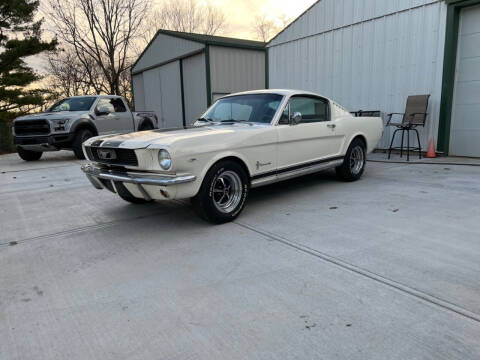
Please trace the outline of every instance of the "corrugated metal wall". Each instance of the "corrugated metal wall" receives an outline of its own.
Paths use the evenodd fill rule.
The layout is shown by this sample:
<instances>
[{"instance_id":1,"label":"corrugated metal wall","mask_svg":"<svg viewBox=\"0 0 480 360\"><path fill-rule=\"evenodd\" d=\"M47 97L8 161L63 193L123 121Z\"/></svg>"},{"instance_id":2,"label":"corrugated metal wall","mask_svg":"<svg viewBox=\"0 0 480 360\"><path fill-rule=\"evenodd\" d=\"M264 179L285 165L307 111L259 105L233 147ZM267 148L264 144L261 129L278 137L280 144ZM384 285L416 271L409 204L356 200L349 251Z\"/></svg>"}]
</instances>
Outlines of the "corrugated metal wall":
<instances>
[{"instance_id":1,"label":"corrugated metal wall","mask_svg":"<svg viewBox=\"0 0 480 360\"><path fill-rule=\"evenodd\" d=\"M159 127L164 127L162 120L162 103L161 98L160 75L160 68L155 68L143 72L144 94L145 95L144 99L145 107L147 111L154 111L159 119ZM135 90L139 85L136 84L136 78L132 78ZM134 95L136 99L135 101L140 101L136 92Z\"/></svg>"},{"instance_id":2,"label":"corrugated metal wall","mask_svg":"<svg viewBox=\"0 0 480 360\"><path fill-rule=\"evenodd\" d=\"M135 111L147 111L149 110L145 108L145 96L143 75L142 73L135 75L132 76L132 82L134 97L134 103Z\"/></svg>"},{"instance_id":3,"label":"corrugated metal wall","mask_svg":"<svg viewBox=\"0 0 480 360\"><path fill-rule=\"evenodd\" d=\"M139 72L148 68L185 55L192 52L198 51L204 48L204 44L188 40L178 38L163 34L158 34L151 44L138 60L133 69L133 73Z\"/></svg>"},{"instance_id":4,"label":"corrugated metal wall","mask_svg":"<svg viewBox=\"0 0 480 360\"><path fill-rule=\"evenodd\" d=\"M427 127L422 131L422 145L426 147L428 139L437 133L441 91L446 12L446 4L442 1L410 0L322 0L269 44L269 80L271 88L296 88L318 92L335 100L350 110L377 109L385 113L405 111L406 96L417 94L432 94ZM392 131L387 128L379 147L387 147Z\"/></svg>"},{"instance_id":5,"label":"corrugated metal wall","mask_svg":"<svg viewBox=\"0 0 480 360\"><path fill-rule=\"evenodd\" d=\"M183 73L184 87L185 109L185 116L186 124L189 125L196 121L207 108L206 72L205 59L205 54L204 53L183 59Z\"/></svg>"},{"instance_id":6,"label":"corrugated metal wall","mask_svg":"<svg viewBox=\"0 0 480 360\"><path fill-rule=\"evenodd\" d=\"M161 118L163 123L163 126L169 128L174 128L182 126L183 123L182 106L180 72L180 64L178 60L177 61L169 63L160 67L160 80L162 109L163 109Z\"/></svg>"},{"instance_id":7,"label":"corrugated metal wall","mask_svg":"<svg viewBox=\"0 0 480 360\"><path fill-rule=\"evenodd\" d=\"M211 46L210 51L211 89L213 94L225 94L242 91L260 89L265 89L265 52L233 48Z\"/></svg>"}]
</instances>

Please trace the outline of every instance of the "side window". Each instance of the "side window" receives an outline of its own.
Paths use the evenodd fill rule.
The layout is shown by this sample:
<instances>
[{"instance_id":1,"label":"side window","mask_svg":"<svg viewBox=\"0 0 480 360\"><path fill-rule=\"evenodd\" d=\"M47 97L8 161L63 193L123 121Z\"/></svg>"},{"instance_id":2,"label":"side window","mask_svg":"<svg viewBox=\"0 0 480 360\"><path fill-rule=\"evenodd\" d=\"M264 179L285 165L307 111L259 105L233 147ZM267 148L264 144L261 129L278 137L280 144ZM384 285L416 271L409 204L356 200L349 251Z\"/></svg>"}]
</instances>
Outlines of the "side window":
<instances>
[{"instance_id":1,"label":"side window","mask_svg":"<svg viewBox=\"0 0 480 360\"><path fill-rule=\"evenodd\" d=\"M96 110L99 110L103 108L108 110L111 113L115 112L115 108L114 107L111 103L111 99L105 98L101 98L98 102L96 108Z\"/></svg>"},{"instance_id":2,"label":"side window","mask_svg":"<svg viewBox=\"0 0 480 360\"><path fill-rule=\"evenodd\" d=\"M110 98L110 103L111 103L116 113L117 112L125 112L127 111L122 99L118 98L112 98L111 100Z\"/></svg>"},{"instance_id":3,"label":"side window","mask_svg":"<svg viewBox=\"0 0 480 360\"><path fill-rule=\"evenodd\" d=\"M310 123L328 121L328 107L327 102L321 99L316 98L312 97L293 97L290 101L290 112L292 115L299 111L302 115L302 123Z\"/></svg>"}]
</instances>

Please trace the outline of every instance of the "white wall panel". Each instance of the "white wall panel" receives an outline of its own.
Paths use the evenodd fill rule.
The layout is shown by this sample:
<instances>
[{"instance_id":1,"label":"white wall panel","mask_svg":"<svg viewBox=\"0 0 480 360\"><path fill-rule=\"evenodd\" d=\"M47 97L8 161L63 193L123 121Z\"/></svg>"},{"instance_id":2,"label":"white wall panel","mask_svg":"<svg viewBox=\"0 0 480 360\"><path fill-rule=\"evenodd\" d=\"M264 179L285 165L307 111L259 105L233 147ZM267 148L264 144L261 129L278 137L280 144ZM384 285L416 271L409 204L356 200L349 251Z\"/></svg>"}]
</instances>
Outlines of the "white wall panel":
<instances>
[{"instance_id":1,"label":"white wall panel","mask_svg":"<svg viewBox=\"0 0 480 360\"><path fill-rule=\"evenodd\" d=\"M145 98L144 85L143 74L132 75L132 84L134 95L134 103L135 111L147 111L149 110L145 108Z\"/></svg>"},{"instance_id":2,"label":"white wall panel","mask_svg":"<svg viewBox=\"0 0 480 360\"><path fill-rule=\"evenodd\" d=\"M205 58L205 54L202 53L185 59L183 61L183 77L184 85L185 107L185 117L187 125L193 124L207 108L206 73Z\"/></svg>"},{"instance_id":3,"label":"white wall panel","mask_svg":"<svg viewBox=\"0 0 480 360\"><path fill-rule=\"evenodd\" d=\"M210 53L211 89L213 93L230 93L249 90L265 89L265 52L234 48L211 46Z\"/></svg>"},{"instance_id":4,"label":"white wall panel","mask_svg":"<svg viewBox=\"0 0 480 360\"><path fill-rule=\"evenodd\" d=\"M162 103L161 98L160 75L160 68L156 68L143 72L144 92L144 101L146 110L155 112L159 120L159 127L164 127L162 120ZM135 96L138 97L138 95Z\"/></svg>"},{"instance_id":5,"label":"white wall panel","mask_svg":"<svg viewBox=\"0 0 480 360\"><path fill-rule=\"evenodd\" d=\"M180 69L179 61L175 61L160 67L160 79L162 110L162 119L164 127L173 128L181 127L183 125L182 104L181 92Z\"/></svg>"},{"instance_id":6,"label":"white wall panel","mask_svg":"<svg viewBox=\"0 0 480 360\"><path fill-rule=\"evenodd\" d=\"M413 8L434 3L442 2L444 0L321 0L314 4L312 8L301 16L275 38L270 42L268 46L273 46L300 38L317 34L353 24L366 21L404 11Z\"/></svg>"},{"instance_id":7,"label":"white wall panel","mask_svg":"<svg viewBox=\"0 0 480 360\"><path fill-rule=\"evenodd\" d=\"M326 21L324 25L331 26L327 19L334 19L335 8L342 9L353 6L353 15L347 14L344 18L356 20L374 17L393 10L395 13L306 37L301 33L292 34L301 24L296 25L289 31L290 41L282 44L275 45L275 41L269 45L269 82L271 88L294 88L314 91L334 99L350 110L369 109L377 109L385 113L404 111L407 95L432 94L426 129L422 129L422 145L426 147L429 136L437 134L441 90L446 10L445 2L420 0L377 0L357 1L346 0L340 1L322 0L303 17L313 16L320 10L319 16ZM387 147L391 132L387 129L379 147ZM417 7L404 12L406 4ZM323 28L322 24L317 24L318 29ZM294 42L294 36L299 37Z\"/></svg>"},{"instance_id":8,"label":"white wall panel","mask_svg":"<svg viewBox=\"0 0 480 360\"><path fill-rule=\"evenodd\" d=\"M135 73L166 62L192 52L198 51L204 48L204 44L160 33L157 36L138 60L133 69L133 73Z\"/></svg>"}]
</instances>

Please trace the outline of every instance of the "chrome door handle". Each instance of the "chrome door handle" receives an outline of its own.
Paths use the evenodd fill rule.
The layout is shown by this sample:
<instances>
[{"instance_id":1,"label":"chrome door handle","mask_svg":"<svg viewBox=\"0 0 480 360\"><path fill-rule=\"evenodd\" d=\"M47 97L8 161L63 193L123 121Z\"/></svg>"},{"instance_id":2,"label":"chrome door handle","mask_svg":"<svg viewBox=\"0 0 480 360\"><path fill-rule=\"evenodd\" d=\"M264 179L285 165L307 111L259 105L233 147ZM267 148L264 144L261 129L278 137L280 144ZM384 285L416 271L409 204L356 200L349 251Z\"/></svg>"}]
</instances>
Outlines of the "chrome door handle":
<instances>
[{"instance_id":1,"label":"chrome door handle","mask_svg":"<svg viewBox=\"0 0 480 360\"><path fill-rule=\"evenodd\" d=\"M332 129L336 128L336 124L327 124L327 128L328 127Z\"/></svg>"}]
</instances>

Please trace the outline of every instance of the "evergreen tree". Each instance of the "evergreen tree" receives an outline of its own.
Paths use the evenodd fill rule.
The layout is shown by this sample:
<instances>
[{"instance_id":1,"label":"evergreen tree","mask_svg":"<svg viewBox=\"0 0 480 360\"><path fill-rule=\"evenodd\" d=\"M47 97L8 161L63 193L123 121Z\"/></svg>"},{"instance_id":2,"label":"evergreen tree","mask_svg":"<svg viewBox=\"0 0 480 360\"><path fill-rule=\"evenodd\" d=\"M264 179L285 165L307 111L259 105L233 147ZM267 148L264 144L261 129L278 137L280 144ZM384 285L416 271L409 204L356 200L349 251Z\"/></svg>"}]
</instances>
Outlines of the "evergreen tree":
<instances>
[{"instance_id":1,"label":"evergreen tree","mask_svg":"<svg viewBox=\"0 0 480 360\"><path fill-rule=\"evenodd\" d=\"M54 50L57 44L56 40L45 42L41 40L41 28L42 20L34 21L34 17L39 5L39 0L0 0L0 151L5 149L9 134L7 123L16 115L42 105L45 101L43 96L44 92L40 89L29 89L29 85L40 78L38 74L24 62L24 58L42 53L42 52Z\"/></svg>"}]
</instances>

